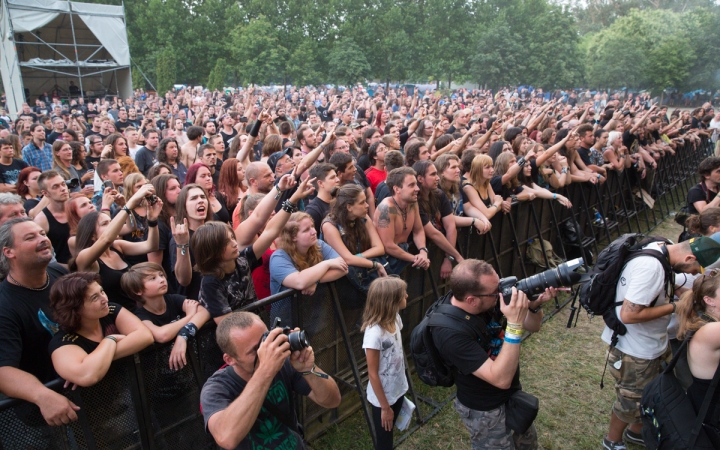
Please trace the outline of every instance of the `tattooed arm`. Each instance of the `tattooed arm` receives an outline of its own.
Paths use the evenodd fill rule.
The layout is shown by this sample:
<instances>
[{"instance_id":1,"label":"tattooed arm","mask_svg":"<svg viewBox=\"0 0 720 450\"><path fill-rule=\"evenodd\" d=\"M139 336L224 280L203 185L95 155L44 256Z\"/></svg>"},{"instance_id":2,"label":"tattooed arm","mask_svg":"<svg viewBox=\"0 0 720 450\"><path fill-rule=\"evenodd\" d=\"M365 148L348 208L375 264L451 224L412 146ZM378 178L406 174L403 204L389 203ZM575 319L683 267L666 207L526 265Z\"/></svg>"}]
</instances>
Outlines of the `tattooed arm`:
<instances>
[{"instance_id":1,"label":"tattooed arm","mask_svg":"<svg viewBox=\"0 0 720 450\"><path fill-rule=\"evenodd\" d=\"M658 306L650 307L642 305L636 304L624 298L620 313L620 318L624 324L631 324L647 322L670 314L674 311L674 306L670 303Z\"/></svg>"},{"instance_id":2,"label":"tattooed arm","mask_svg":"<svg viewBox=\"0 0 720 450\"><path fill-rule=\"evenodd\" d=\"M387 199L377 206L374 216L374 222L383 245L387 254L398 259L406 261L414 262L415 257L398 246L395 242L395 220L398 220L399 213L396 207L388 205Z\"/></svg>"}]
</instances>

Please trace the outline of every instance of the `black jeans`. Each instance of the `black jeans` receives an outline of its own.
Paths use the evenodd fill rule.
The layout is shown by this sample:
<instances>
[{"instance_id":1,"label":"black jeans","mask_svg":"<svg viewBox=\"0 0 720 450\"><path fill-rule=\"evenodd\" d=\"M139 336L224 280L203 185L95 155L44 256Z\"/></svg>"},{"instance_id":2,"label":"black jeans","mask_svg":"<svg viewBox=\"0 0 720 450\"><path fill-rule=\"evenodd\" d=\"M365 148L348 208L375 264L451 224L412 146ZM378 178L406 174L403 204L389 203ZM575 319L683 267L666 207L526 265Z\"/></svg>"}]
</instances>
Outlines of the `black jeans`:
<instances>
[{"instance_id":1,"label":"black jeans","mask_svg":"<svg viewBox=\"0 0 720 450\"><path fill-rule=\"evenodd\" d=\"M381 414L382 409L371 404L374 427L377 437L377 443L376 450L393 450L393 431L387 431L382 427ZM394 405L391 406L394 413L393 424L393 428L403 403L404 396L401 396Z\"/></svg>"}]
</instances>

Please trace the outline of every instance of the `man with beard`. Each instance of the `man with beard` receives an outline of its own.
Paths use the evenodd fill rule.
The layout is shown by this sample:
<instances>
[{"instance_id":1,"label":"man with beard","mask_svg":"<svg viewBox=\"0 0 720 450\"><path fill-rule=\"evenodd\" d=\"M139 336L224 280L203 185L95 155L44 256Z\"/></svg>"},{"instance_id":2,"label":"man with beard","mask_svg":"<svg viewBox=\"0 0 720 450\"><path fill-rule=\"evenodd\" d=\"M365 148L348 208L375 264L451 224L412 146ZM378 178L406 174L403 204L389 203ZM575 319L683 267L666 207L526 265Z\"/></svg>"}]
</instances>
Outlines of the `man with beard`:
<instances>
[{"instance_id":1,"label":"man with beard","mask_svg":"<svg viewBox=\"0 0 720 450\"><path fill-rule=\"evenodd\" d=\"M207 144L211 138L215 135L217 131L216 125L214 121L208 120L203 124L204 134L201 143L203 144Z\"/></svg>"},{"instance_id":2,"label":"man with beard","mask_svg":"<svg viewBox=\"0 0 720 450\"><path fill-rule=\"evenodd\" d=\"M70 231L65 210L65 204L69 198L69 191L65 181L59 173L53 170L49 170L41 174L38 178L37 182L43 196L49 198L49 203L34 219L36 223L40 225L50 240L56 253L56 258L59 263L66 265L72 256L68 246L68 240L70 237Z\"/></svg>"},{"instance_id":3,"label":"man with beard","mask_svg":"<svg viewBox=\"0 0 720 450\"><path fill-rule=\"evenodd\" d=\"M309 127L301 127L298 131L298 139L302 153L306 155L316 148L318 144L317 140L317 136L315 132Z\"/></svg>"},{"instance_id":4,"label":"man with beard","mask_svg":"<svg viewBox=\"0 0 720 450\"><path fill-rule=\"evenodd\" d=\"M416 173L411 167L401 167L390 172L386 180L387 185L393 193L392 197L387 198L380 203L375 211L373 220L388 256L387 273L399 275L408 264L418 268L428 269L430 265L424 232L417 202L420 189L417 183ZM411 231L413 235L413 242L419 250L418 254L414 255L408 252L409 245L407 241Z\"/></svg>"},{"instance_id":5,"label":"man with beard","mask_svg":"<svg viewBox=\"0 0 720 450\"><path fill-rule=\"evenodd\" d=\"M334 165L327 163L319 163L312 167L309 172L310 179L315 178L314 184L317 194L315 198L310 201L305 211L312 217L317 234L320 235L321 224L323 220L327 215L330 209L330 203L336 195L339 188L339 180Z\"/></svg>"},{"instance_id":6,"label":"man with beard","mask_svg":"<svg viewBox=\"0 0 720 450\"><path fill-rule=\"evenodd\" d=\"M76 411L80 409L65 397L42 385L56 378L48 350L48 345L53 335L58 329L49 306L50 288L59 277L68 272L57 264L50 264L53 254L52 246L43 229L31 219L25 217L11 220L0 226L0 271L6 278L0 285L0 373L0 391L9 397L18 398L37 405L43 417L49 425L57 426L77 420Z\"/></svg>"}]
</instances>

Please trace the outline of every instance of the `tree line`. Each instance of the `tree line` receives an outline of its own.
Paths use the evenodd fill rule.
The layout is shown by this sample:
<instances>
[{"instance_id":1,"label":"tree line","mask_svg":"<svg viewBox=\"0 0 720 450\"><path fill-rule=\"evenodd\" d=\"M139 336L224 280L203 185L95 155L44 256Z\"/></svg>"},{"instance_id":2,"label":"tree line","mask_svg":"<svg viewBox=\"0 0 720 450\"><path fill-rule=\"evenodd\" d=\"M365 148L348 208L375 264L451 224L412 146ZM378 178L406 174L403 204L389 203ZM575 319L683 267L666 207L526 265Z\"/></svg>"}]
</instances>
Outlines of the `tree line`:
<instances>
[{"instance_id":1,"label":"tree line","mask_svg":"<svg viewBox=\"0 0 720 450\"><path fill-rule=\"evenodd\" d=\"M141 0L124 1L130 45L134 62L161 93L178 83L220 88L232 85L287 83L298 85L331 83L350 84L358 81L469 82L492 88L511 85L531 85L548 89L585 86L600 89L716 89L720 84L720 7L711 0L599 0L563 5L541 0ZM134 87L146 87L139 69L133 69ZM120 3L120 0L92 0L99 3Z\"/></svg>"}]
</instances>

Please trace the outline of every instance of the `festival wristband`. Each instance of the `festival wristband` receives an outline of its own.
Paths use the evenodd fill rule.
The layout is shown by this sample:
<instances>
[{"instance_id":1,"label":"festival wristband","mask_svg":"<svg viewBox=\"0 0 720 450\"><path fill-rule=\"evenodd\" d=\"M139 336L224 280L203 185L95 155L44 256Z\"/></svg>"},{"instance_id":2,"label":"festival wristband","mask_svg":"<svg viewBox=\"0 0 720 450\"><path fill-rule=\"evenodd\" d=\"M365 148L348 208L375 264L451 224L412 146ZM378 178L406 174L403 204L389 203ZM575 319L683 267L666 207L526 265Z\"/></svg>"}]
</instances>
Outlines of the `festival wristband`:
<instances>
[{"instance_id":1,"label":"festival wristband","mask_svg":"<svg viewBox=\"0 0 720 450\"><path fill-rule=\"evenodd\" d=\"M506 343L513 344L521 344L522 340L521 339L516 337L512 337L506 334L504 340Z\"/></svg>"}]
</instances>

